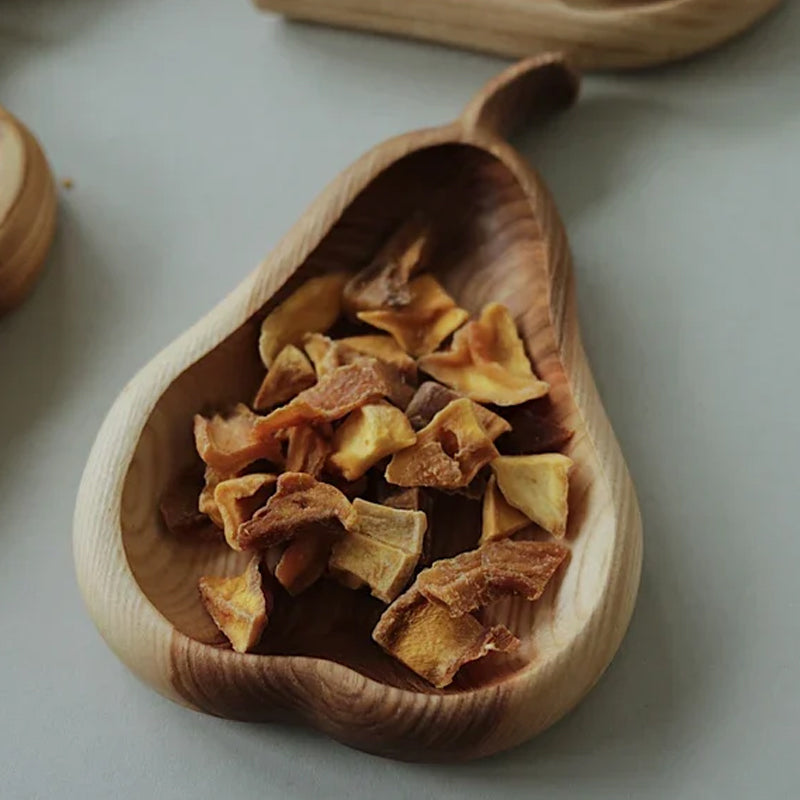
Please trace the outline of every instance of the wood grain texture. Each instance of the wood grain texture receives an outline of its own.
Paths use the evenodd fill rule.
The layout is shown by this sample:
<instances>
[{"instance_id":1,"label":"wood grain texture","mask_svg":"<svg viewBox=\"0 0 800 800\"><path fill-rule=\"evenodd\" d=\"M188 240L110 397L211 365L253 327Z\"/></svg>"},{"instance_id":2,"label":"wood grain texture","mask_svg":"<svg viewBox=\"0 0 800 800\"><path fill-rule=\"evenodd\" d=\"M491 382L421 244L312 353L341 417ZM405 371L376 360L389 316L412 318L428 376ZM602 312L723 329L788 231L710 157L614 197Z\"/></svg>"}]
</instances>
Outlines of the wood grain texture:
<instances>
[{"instance_id":1,"label":"wood grain texture","mask_svg":"<svg viewBox=\"0 0 800 800\"><path fill-rule=\"evenodd\" d=\"M458 0L394 0L377 3L372 0L254 0L257 6L297 19L405 36L514 57L522 57L549 50L563 50L580 69L615 69L645 67L680 59L710 49L743 32L779 4L782 0Z\"/></svg>"},{"instance_id":2,"label":"wood grain texture","mask_svg":"<svg viewBox=\"0 0 800 800\"><path fill-rule=\"evenodd\" d=\"M54 234L56 213L56 193L53 178L43 152L32 134L14 117L0 106L0 314L12 308L22 301L32 288L40 271Z\"/></svg>"},{"instance_id":3,"label":"wood grain texture","mask_svg":"<svg viewBox=\"0 0 800 800\"><path fill-rule=\"evenodd\" d=\"M626 629L637 593L641 558L641 527L635 495L621 454L601 404L580 341L575 311L568 245L558 213L541 179L497 133L528 115L511 113L510 97L525 98L534 112L564 107L576 97L577 79L557 56L544 55L515 66L481 92L454 124L394 138L364 155L325 190L263 264L224 301L146 366L123 391L101 427L81 482L74 520L74 554L79 583L90 613L112 649L139 677L173 700L212 714L246 720L300 719L353 746L392 757L423 760L465 760L511 747L553 723L582 698L610 662ZM494 654L461 670L452 686L437 691L383 653L368 637L382 606L367 595L323 581L284 607L279 602L257 652L240 656L229 649L200 605L195 581L202 574L231 574L247 559L219 544L188 544L166 534L158 512L158 499L169 482L195 459L190 422L193 412L251 395L262 376L256 345L260 319L289 291L314 273L365 265L387 235L414 210L431 216L441 237L433 262L436 272L461 305L474 312L491 299L511 308L539 374L551 384L555 414L576 432L566 451L577 463L572 482L567 540L572 548L571 561L540 601L505 600L486 610L487 619L507 624L523 641L514 655ZM442 533L438 554L478 539L480 505L455 496L434 515Z\"/></svg>"}]
</instances>

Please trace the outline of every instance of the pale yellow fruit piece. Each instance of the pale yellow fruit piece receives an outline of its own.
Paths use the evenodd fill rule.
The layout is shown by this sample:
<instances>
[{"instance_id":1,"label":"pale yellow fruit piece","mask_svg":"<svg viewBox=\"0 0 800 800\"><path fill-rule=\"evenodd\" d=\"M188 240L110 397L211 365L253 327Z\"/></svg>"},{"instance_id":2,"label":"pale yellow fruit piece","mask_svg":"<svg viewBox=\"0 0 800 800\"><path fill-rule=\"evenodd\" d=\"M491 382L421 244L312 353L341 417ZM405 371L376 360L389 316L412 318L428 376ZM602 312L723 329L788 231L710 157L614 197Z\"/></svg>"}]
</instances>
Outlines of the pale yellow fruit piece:
<instances>
[{"instance_id":1,"label":"pale yellow fruit piece","mask_svg":"<svg viewBox=\"0 0 800 800\"><path fill-rule=\"evenodd\" d=\"M531 524L529 518L507 502L498 488L495 475L491 475L484 495L482 511L482 531L479 545L483 545L509 537Z\"/></svg>"},{"instance_id":2,"label":"pale yellow fruit piece","mask_svg":"<svg viewBox=\"0 0 800 800\"><path fill-rule=\"evenodd\" d=\"M508 503L522 512L531 520L558 538L565 536L568 510L569 474L573 464L569 457L558 453L517 456L500 456L490 464L497 478L497 484Z\"/></svg>"},{"instance_id":3,"label":"pale yellow fruit piece","mask_svg":"<svg viewBox=\"0 0 800 800\"><path fill-rule=\"evenodd\" d=\"M468 313L457 306L455 302L432 275L425 274L414 280L409 285L411 296L409 304L399 308L391 308L369 311L362 311L357 314L359 319L375 327L386 331L391 334L405 351L415 357L430 353L447 337L468 319Z\"/></svg>"},{"instance_id":4,"label":"pale yellow fruit piece","mask_svg":"<svg viewBox=\"0 0 800 800\"><path fill-rule=\"evenodd\" d=\"M365 405L353 411L336 431L333 441L333 452L329 459L329 465L340 473L348 481L356 480L381 459L413 444L416 440L416 435L403 412L391 404L382 401Z\"/></svg>"},{"instance_id":5,"label":"pale yellow fruit piece","mask_svg":"<svg viewBox=\"0 0 800 800\"><path fill-rule=\"evenodd\" d=\"M259 341L259 352L262 360L266 367L270 367L280 351L287 345L300 343L307 332L324 332L332 326L341 313L343 288L349 277L346 272L336 272L309 279L269 313L262 323Z\"/></svg>"},{"instance_id":6,"label":"pale yellow fruit piece","mask_svg":"<svg viewBox=\"0 0 800 800\"><path fill-rule=\"evenodd\" d=\"M229 640L234 650L241 653L247 652L258 642L267 623L266 599L263 592L258 557L252 558L243 574L231 577L202 576L198 582L198 586L203 604L217 626Z\"/></svg>"},{"instance_id":7,"label":"pale yellow fruit piece","mask_svg":"<svg viewBox=\"0 0 800 800\"><path fill-rule=\"evenodd\" d=\"M214 491L214 500L221 519L226 540L231 547L238 548L234 546L239 526L250 519L256 510L265 504L272 489L275 485L277 478L274 474L249 474L222 481L216 487Z\"/></svg>"}]
</instances>

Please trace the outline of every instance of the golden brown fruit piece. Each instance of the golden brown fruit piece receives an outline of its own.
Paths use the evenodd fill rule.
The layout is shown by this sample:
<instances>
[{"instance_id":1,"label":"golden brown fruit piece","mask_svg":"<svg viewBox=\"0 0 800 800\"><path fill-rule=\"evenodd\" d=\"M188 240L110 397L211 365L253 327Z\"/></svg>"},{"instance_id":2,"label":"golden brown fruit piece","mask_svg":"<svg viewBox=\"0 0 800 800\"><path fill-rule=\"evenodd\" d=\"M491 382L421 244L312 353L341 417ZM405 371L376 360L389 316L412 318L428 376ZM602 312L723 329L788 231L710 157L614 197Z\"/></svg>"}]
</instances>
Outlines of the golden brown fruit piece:
<instances>
[{"instance_id":1,"label":"golden brown fruit piece","mask_svg":"<svg viewBox=\"0 0 800 800\"><path fill-rule=\"evenodd\" d=\"M411 300L409 281L412 275L425 267L430 251L430 238L428 226L417 219L411 219L392 234L370 264L349 281L344 291L344 307L351 315L359 311L406 306Z\"/></svg>"},{"instance_id":2,"label":"golden brown fruit piece","mask_svg":"<svg viewBox=\"0 0 800 800\"><path fill-rule=\"evenodd\" d=\"M414 430L419 430L428 425L435 415L454 400L460 399L462 395L438 383L431 381L427 381L419 386L406 409L406 414ZM493 441L499 436L511 430L511 425L502 417L479 404L473 401L473 410L479 422L489 438Z\"/></svg>"},{"instance_id":3,"label":"golden brown fruit piece","mask_svg":"<svg viewBox=\"0 0 800 800\"><path fill-rule=\"evenodd\" d=\"M491 465L497 479L497 484L508 503L523 512L527 517L553 535L560 538L565 535L568 510L569 474L573 464L572 460L564 455L555 453L521 456L502 456L494 460Z\"/></svg>"},{"instance_id":4,"label":"golden brown fruit piece","mask_svg":"<svg viewBox=\"0 0 800 800\"><path fill-rule=\"evenodd\" d=\"M179 475L167 488L160 499L160 509L165 525L171 534L182 537L205 540L219 538L221 525L219 527L210 520L202 508L198 508L198 491L203 482L202 471L193 466Z\"/></svg>"},{"instance_id":5,"label":"golden brown fruit piece","mask_svg":"<svg viewBox=\"0 0 800 800\"><path fill-rule=\"evenodd\" d=\"M330 426L299 425L290 429L288 433L288 445L285 468L287 472L301 472L309 474L316 478L320 476L325 466L326 461L332 449Z\"/></svg>"},{"instance_id":6,"label":"golden brown fruit piece","mask_svg":"<svg viewBox=\"0 0 800 800\"><path fill-rule=\"evenodd\" d=\"M305 423L332 422L345 416L360 406L386 397L398 406L405 407L413 391L399 376L393 368L376 360L365 357L345 366L338 367L318 381L316 385L302 392L288 404L275 410L258 422L258 435L270 437L278 430Z\"/></svg>"},{"instance_id":7,"label":"golden brown fruit piece","mask_svg":"<svg viewBox=\"0 0 800 800\"><path fill-rule=\"evenodd\" d=\"M522 541L502 540L445 560L438 561L418 575L415 586L429 600L444 604L452 616L461 616L486 606L505 596L520 595L530 601L535 601L541 596L552 577L569 552L567 548L555 542Z\"/></svg>"},{"instance_id":8,"label":"golden brown fruit piece","mask_svg":"<svg viewBox=\"0 0 800 800\"><path fill-rule=\"evenodd\" d=\"M335 432L333 440L333 451L329 458L329 466L350 482L359 478L382 459L412 445L416 440L416 436L403 412L394 406L384 401L369 403L353 411Z\"/></svg>"},{"instance_id":9,"label":"golden brown fruit piece","mask_svg":"<svg viewBox=\"0 0 800 800\"><path fill-rule=\"evenodd\" d=\"M257 644L267 623L267 600L264 594L259 566L259 556L254 556L243 573L232 577L220 577L204 576L199 579L198 586L203 604L217 626L229 640L234 650L241 653L247 652Z\"/></svg>"},{"instance_id":10,"label":"golden brown fruit piece","mask_svg":"<svg viewBox=\"0 0 800 800\"><path fill-rule=\"evenodd\" d=\"M289 543L278 562L274 573L275 577L291 596L295 596L306 590L322 576L327 566L333 542L342 534L341 530L335 530L329 526L322 526L317 530L313 530L303 534Z\"/></svg>"},{"instance_id":11,"label":"golden brown fruit piece","mask_svg":"<svg viewBox=\"0 0 800 800\"><path fill-rule=\"evenodd\" d=\"M309 530L318 531L324 527L336 527L337 523L345 526L351 513L351 505L345 496L333 486L318 481L308 474L287 472L278 477L276 490L265 506L255 513L250 521L240 525L234 542L230 543L233 548L239 550L262 549L293 539Z\"/></svg>"},{"instance_id":12,"label":"golden brown fruit piece","mask_svg":"<svg viewBox=\"0 0 800 800\"><path fill-rule=\"evenodd\" d=\"M508 504L496 484L496 478L493 473L487 485L483 500L482 515L482 529L480 541L480 545L507 538L528 526L532 523L525 514Z\"/></svg>"},{"instance_id":13,"label":"golden brown fruit piece","mask_svg":"<svg viewBox=\"0 0 800 800\"><path fill-rule=\"evenodd\" d=\"M300 392L314 385L317 379L315 371L305 354L297 346L289 344L285 346L278 354L268 371L257 393L253 403L255 410L267 410L288 401Z\"/></svg>"},{"instance_id":14,"label":"golden brown fruit piece","mask_svg":"<svg viewBox=\"0 0 800 800\"><path fill-rule=\"evenodd\" d=\"M497 303L490 303L483 310L479 319L469 323L455 334L450 350L423 356L419 361L419 368L439 381L477 402L487 402L502 406L509 406L546 395L550 386L537 378L534 374L513 320L507 308Z\"/></svg>"},{"instance_id":15,"label":"golden brown fruit piece","mask_svg":"<svg viewBox=\"0 0 800 800\"><path fill-rule=\"evenodd\" d=\"M555 420L552 406L548 398L542 398L503 410L503 416L511 426L511 430L503 435L496 443L502 455L518 455L535 454L560 451L573 435L572 431L564 427Z\"/></svg>"},{"instance_id":16,"label":"golden brown fruit piece","mask_svg":"<svg viewBox=\"0 0 800 800\"><path fill-rule=\"evenodd\" d=\"M219 528L223 528L224 525L221 514L214 498L214 493L217 486L220 482L237 476L237 473L221 472L206 464L204 476L204 485L199 495L197 505L200 512L207 515Z\"/></svg>"},{"instance_id":17,"label":"golden brown fruit piece","mask_svg":"<svg viewBox=\"0 0 800 800\"><path fill-rule=\"evenodd\" d=\"M372 357L391 365L398 369L405 379L411 382L415 382L417 377L417 368L415 360L408 355L392 336L380 334L347 337L338 340L340 344L349 348L361 355Z\"/></svg>"},{"instance_id":18,"label":"golden brown fruit piece","mask_svg":"<svg viewBox=\"0 0 800 800\"><path fill-rule=\"evenodd\" d=\"M497 457L498 453L477 419L471 401L466 398L461 398L450 403L434 416L433 420L417 434L417 440L415 444L395 454L386 469L385 477L388 482L403 486L425 486L444 489L454 489L467 486L483 466Z\"/></svg>"},{"instance_id":19,"label":"golden brown fruit piece","mask_svg":"<svg viewBox=\"0 0 800 800\"><path fill-rule=\"evenodd\" d=\"M329 565L331 571L346 587L355 588L367 584L373 596L387 603L395 599L408 583L421 554L427 523L426 515L421 511L398 510L356 498L353 502L353 511L348 526L348 531L332 548Z\"/></svg>"},{"instance_id":20,"label":"golden brown fruit piece","mask_svg":"<svg viewBox=\"0 0 800 800\"><path fill-rule=\"evenodd\" d=\"M276 482L276 476L271 474L249 474L244 476L232 478L219 483L214 490L214 499L222 521L226 540L230 546L236 548L233 543L237 541L239 526L251 518L254 512L265 504Z\"/></svg>"},{"instance_id":21,"label":"golden brown fruit piece","mask_svg":"<svg viewBox=\"0 0 800 800\"><path fill-rule=\"evenodd\" d=\"M259 353L264 364L267 368L271 367L279 352L287 345L300 343L307 332L324 331L331 327L339 316L341 311L341 297L344 286L348 279L347 273L337 272L309 279L270 312L262 323L259 341Z\"/></svg>"},{"instance_id":22,"label":"golden brown fruit piece","mask_svg":"<svg viewBox=\"0 0 800 800\"><path fill-rule=\"evenodd\" d=\"M391 308L369 311L361 311L357 315L360 320L391 334L406 352L416 357L430 353L447 337L468 319L468 313L457 306L455 302L431 275L423 275L410 283L411 297L410 302L402 308Z\"/></svg>"},{"instance_id":23,"label":"golden brown fruit piece","mask_svg":"<svg viewBox=\"0 0 800 800\"><path fill-rule=\"evenodd\" d=\"M515 650L520 641L503 626L485 627L470 614L452 618L445 605L427 600L414 586L409 590L394 601L385 611L373 631L372 638L386 651L437 688L442 688L450 684L459 668L466 663L480 658L494 650L505 652Z\"/></svg>"},{"instance_id":24,"label":"golden brown fruit piece","mask_svg":"<svg viewBox=\"0 0 800 800\"><path fill-rule=\"evenodd\" d=\"M403 380L412 382L416 381L417 372L416 363L397 343L390 335L364 335L335 340L320 333L310 333L304 337L303 346L316 371L317 376L321 378L338 367L353 363L357 359L367 357L374 358L395 369Z\"/></svg>"},{"instance_id":25,"label":"golden brown fruit piece","mask_svg":"<svg viewBox=\"0 0 800 800\"><path fill-rule=\"evenodd\" d=\"M272 433L265 434L257 430L259 423L266 419L255 414L244 404L238 403L229 416L215 415L209 419L197 414L194 418L194 434L197 451L205 463L220 473L231 475L238 473L254 461L262 459L278 464L282 462L282 454L280 444Z\"/></svg>"}]
</instances>

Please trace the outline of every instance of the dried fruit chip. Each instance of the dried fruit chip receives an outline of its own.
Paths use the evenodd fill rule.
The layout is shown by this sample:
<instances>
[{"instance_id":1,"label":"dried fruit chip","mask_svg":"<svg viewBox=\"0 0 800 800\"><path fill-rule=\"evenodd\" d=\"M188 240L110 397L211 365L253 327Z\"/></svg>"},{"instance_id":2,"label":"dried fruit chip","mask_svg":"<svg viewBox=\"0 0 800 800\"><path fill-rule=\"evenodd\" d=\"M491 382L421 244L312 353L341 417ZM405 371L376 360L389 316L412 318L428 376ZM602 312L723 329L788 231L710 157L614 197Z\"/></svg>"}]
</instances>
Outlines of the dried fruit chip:
<instances>
[{"instance_id":1,"label":"dried fruit chip","mask_svg":"<svg viewBox=\"0 0 800 800\"><path fill-rule=\"evenodd\" d=\"M344 306L350 314L360 311L408 305L411 299L408 283L411 276L425 266L430 250L430 239L428 227L417 219L412 219L399 228L387 241L370 264L349 281L344 291Z\"/></svg>"},{"instance_id":2,"label":"dried fruit chip","mask_svg":"<svg viewBox=\"0 0 800 800\"><path fill-rule=\"evenodd\" d=\"M450 684L459 668L467 662L479 659L492 650L507 652L515 649L520 641L503 626L485 627L474 617L468 614L458 617L452 617L445 606L428 600L413 586L386 609L373 631L372 638L386 651L437 688L442 688Z\"/></svg>"},{"instance_id":3,"label":"dried fruit chip","mask_svg":"<svg viewBox=\"0 0 800 800\"><path fill-rule=\"evenodd\" d=\"M383 458L411 445L416 441L416 436L403 412L394 406L384 401L369 403L353 411L336 431L333 441L333 452L329 459L329 466L350 482L358 479Z\"/></svg>"},{"instance_id":4,"label":"dried fruit chip","mask_svg":"<svg viewBox=\"0 0 800 800\"><path fill-rule=\"evenodd\" d=\"M376 360L364 357L346 366L339 367L323 377L316 385L302 392L287 405L279 408L260 420L258 424L258 433L269 438L275 431L304 423L330 422L341 418L362 405L387 397L396 405L405 407L413 390L403 382L393 368Z\"/></svg>"},{"instance_id":5,"label":"dried fruit chip","mask_svg":"<svg viewBox=\"0 0 800 800\"><path fill-rule=\"evenodd\" d=\"M460 616L486 606L505 596L518 594L533 602L541 596L550 580L569 552L567 548L554 542L502 540L436 563L420 573L415 584L419 591L430 600L444 604L452 616Z\"/></svg>"},{"instance_id":6,"label":"dried fruit chip","mask_svg":"<svg viewBox=\"0 0 800 800\"><path fill-rule=\"evenodd\" d=\"M244 522L250 519L255 511L265 504L276 482L276 476L271 474L249 474L244 476L232 478L219 483L214 490L214 500L222 520L226 540L232 547L238 536L238 528Z\"/></svg>"},{"instance_id":7,"label":"dried fruit chip","mask_svg":"<svg viewBox=\"0 0 800 800\"><path fill-rule=\"evenodd\" d=\"M386 470L385 477L388 482L403 486L426 486L447 489L452 489L467 486L482 467L498 456L497 451L479 423L470 400L462 398L450 403L434 416L433 420L417 434L417 443L394 455Z\"/></svg>"},{"instance_id":8,"label":"dried fruit chip","mask_svg":"<svg viewBox=\"0 0 800 800\"><path fill-rule=\"evenodd\" d=\"M286 345L299 343L306 332L324 331L331 327L341 313L341 294L349 275L341 271L309 279L267 315L262 324L259 342L259 351L263 362L267 368L271 367L278 354Z\"/></svg>"},{"instance_id":9,"label":"dried fruit chip","mask_svg":"<svg viewBox=\"0 0 800 800\"><path fill-rule=\"evenodd\" d=\"M333 543L341 533L328 526L322 526L318 529L307 532L290 542L279 560L275 569L275 577L291 596L295 596L306 590L322 576L326 568Z\"/></svg>"},{"instance_id":10,"label":"dried fruit chip","mask_svg":"<svg viewBox=\"0 0 800 800\"><path fill-rule=\"evenodd\" d=\"M456 392L435 382L427 381L420 385L406 408L406 414L414 430L420 430L430 423L434 416L451 402L462 397ZM511 426L505 419L479 404L473 402L473 410L479 422L489 438L493 441L502 434L511 430Z\"/></svg>"},{"instance_id":11,"label":"dried fruit chip","mask_svg":"<svg viewBox=\"0 0 800 800\"><path fill-rule=\"evenodd\" d=\"M548 398L541 398L503 411L512 429L497 441L497 446L502 455L512 455L535 454L560 451L573 435L572 431L560 425L554 418L554 413Z\"/></svg>"},{"instance_id":12,"label":"dried fruit chip","mask_svg":"<svg viewBox=\"0 0 800 800\"><path fill-rule=\"evenodd\" d=\"M484 545L494 541L507 538L531 524L530 520L520 511L508 504L496 484L496 477L492 475L487 486L483 501L482 518L482 530L480 544Z\"/></svg>"},{"instance_id":13,"label":"dried fruit chip","mask_svg":"<svg viewBox=\"0 0 800 800\"><path fill-rule=\"evenodd\" d=\"M388 507L404 510L420 511L426 514L427 526L422 547L419 564L425 566L429 565L432 559L434 533L433 524L434 497L431 491L420 487L412 487L400 489L387 483L381 475L377 499Z\"/></svg>"},{"instance_id":14,"label":"dried fruit chip","mask_svg":"<svg viewBox=\"0 0 800 800\"><path fill-rule=\"evenodd\" d=\"M538 379L534 374L513 320L507 308L497 303L490 303L483 310L479 319L469 323L456 333L450 350L425 356L419 360L419 368L434 378L475 401L492 403L502 406L514 405L546 395L549 390L548 384Z\"/></svg>"},{"instance_id":15,"label":"dried fruit chip","mask_svg":"<svg viewBox=\"0 0 800 800\"><path fill-rule=\"evenodd\" d=\"M554 453L522 456L502 456L494 460L491 465L497 479L497 484L508 503L521 511L530 519L558 538L565 536L568 507L568 478L573 462L566 455Z\"/></svg>"},{"instance_id":16,"label":"dried fruit chip","mask_svg":"<svg viewBox=\"0 0 800 800\"><path fill-rule=\"evenodd\" d=\"M420 554L415 555L387 544L382 541L356 533L346 533L332 548L328 565L332 575L348 588L358 588L364 585L368 586L373 596L386 603L392 602L409 582Z\"/></svg>"},{"instance_id":17,"label":"dried fruit chip","mask_svg":"<svg viewBox=\"0 0 800 800\"><path fill-rule=\"evenodd\" d=\"M322 426L300 425L288 430L288 447L286 459L286 472L301 472L309 474L316 478L320 476L325 466L326 461L332 449L330 426Z\"/></svg>"},{"instance_id":18,"label":"dried fruit chip","mask_svg":"<svg viewBox=\"0 0 800 800\"><path fill-rule=\"evenodd\" d=\"M236 477L236 473L230 473L217 471L213 467L206 465L204 478L205 482L198 499L197 506L200 512L207 515L220 528L224 527L222 517L214 498L214 493L217 486L220 482Z\"/></svg>"},{"instance_id":19,"label":"dried fruit chip","mask_svg":"<svg viewBox=\"0 0 800 800\"><path fill-rule=\"evenodd\" d=\"M308 474L288 472L278 478L276 491L264 507L255 513L250 521L240 525L234 541L229 543L236 550L263 549L292 539L311 530L316 531L325 526L345 525L351 513L351 505L345 496L335 487L318 481Z\"/></svg>"},{"instance_id":20,"label":"dried fruit chip","mask_svg":"<svg viewBox=\"0 0 800 800\"><path fill-rule=\"evenodd\" d=\"M392 336L378 334L348 337L338 340L339 344L347 347L359 354L369 356L391 365L398 369L403 376L410 382L416 382L417 372L416 362L400 346Z\"/></svg>"},{"instance_id":21,"label":"dried fruit chip","mask_svg":"<svg viewBox=\"0 0 800 800\"><path fill-rule=\"evenodd\" d=\"M242 575L230 577L220 577L204 576L200 578L198 586L203 604L217 626L229 640L234 650L241 653L247 652L258 642L267 623L267 600L263 591L258 557L253 557Z\"/></svg>"},{"instance_id":22,"label":"dried fruit chip","mask_svg":"<svg viewBox=\"0 0 800 800\"><path fill-rule=\"evenodd\" d=\"M303 352L295 346L290 344L285 346L278 354L268 371L256 395L253 405L257 410L266 410L286 402L302 391L316 384L317 377L313 367Z\"/></svg>"},{"instance_id":23,"label":"dried fruit chip","mask_svg":"<svg viewBox=\"0 0 800 800\"><path fill-rule=\"evenodd\" d=\"M199 415L194 416L194 433L197 450L204 462L219 472L228 475L235 474L256 460L263 459L279 464L283 461L280 444L272 434L257 433L258 424L266 419L255 414L245 405L240 403L236 405L231 415L226 417L216 415L209 419Z\"/></svg>"},{"instance_id":24,"label":"dried fruit chip","mask_svg":"<svg viewBox=\"0 0 800 800\"><path fill-rule=\"evenodd\" d=\"M350 353L337 342L324 334L316 333L308 333L303 338L303 347L308 358L311 362L318 378L323 377L338 367L351 363L358 356L354 352Z\"/></svg>"},{"instance_id":25,"label":"dried fruit chip","mask_svg":"<svg viewBox=\"0 0 800 800\"><path fill-rule=\"evenodd\" d=\"M416 556L420 555L428 520L424 512L417 510L407 510L389 507L358 498L353 501L351 518L348 527L349 531L373 538Z\"/></svg>"},{"instance_id":26,"label":"dried fruit chip","mask_svg":"<svg viewBox=\"0 0 800 800\"><path fill-rule=\"evenodd\" d=\"M205 540L219 538L221 525L215 525L198 505L198 490L202 483L202 472L193 467L180 474L168 487L161 498L160 505L161 514L167 529L176 536Z\"/></svg>"},{"instance_id":27,"label":"dried fruit chip","mask_svg":"<svg viewBox=\"0 0 800 800\"><path fill-rule=\"evenodd\" d=\"M407 352L414 356L420 356L432 352L447 337L468 319L468 313L457 306L455 302L431 275L423 275L410 283L411 297L410 302L402 308L357 312L358 319L390 333Z\"/></svg>"}]
</instances>

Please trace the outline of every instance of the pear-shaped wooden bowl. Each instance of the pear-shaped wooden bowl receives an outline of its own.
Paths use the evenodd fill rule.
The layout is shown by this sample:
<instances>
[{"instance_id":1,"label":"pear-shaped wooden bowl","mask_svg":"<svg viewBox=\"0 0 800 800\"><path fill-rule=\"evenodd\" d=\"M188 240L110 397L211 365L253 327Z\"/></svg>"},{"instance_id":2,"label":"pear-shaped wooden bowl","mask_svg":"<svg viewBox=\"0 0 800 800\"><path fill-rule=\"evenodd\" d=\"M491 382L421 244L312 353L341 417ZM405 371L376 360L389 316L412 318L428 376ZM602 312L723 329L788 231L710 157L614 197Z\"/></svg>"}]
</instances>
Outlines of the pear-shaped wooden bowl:
<instances>
[{"instance_id":1,"label":"pear-shaped wooden bowl","mask_svg":"<svg viewBox=\"0 0 800 800\"><path fill-rule=\"evenodd\" d=\"M0 106L0 314L17 305L31 290L40 271L54 234L56 211L56 193L53 179L45 157L35 138L20 122Z\"/></svg>"},{"instance_id":2,"label":"pear-shaped wooden bowl","mask_svg":"<svg viewBox=\"0 0 800 800\"><path fill-rule=\"evenodd\" d=\"M613 69L645 67L680 59L712 48L745 31L782 0L458 0L387 0L377 3L372 0L254 0L257 6L282 13L291 18L424 39L461 47L518 57L548 50L563 50L581 69Z\"/></svg>"},{"instance_id":3,"label":"pear-shaped wooden bowl","mask_svg":"<svg viewBox=\"0 0 800 800\"><path fill-rule=\"evenodd\" d=\"M300 719L355 747L406 760L457 760L479 757L514 745L551 724L579 701L608 665L621 640L633 608L640 574L641 530L636 500L626 467L596 391L579 338L565 233L547 189L500 134L528 112L541 115L570 104L577 91L577 79L557 56L544 56L520 63L486 86L455 123L394 138L366 154L327 188L267 260L237 290L145 367L122 392L101 428L82 479L75 516L74 541L78 579L89 610L110 647L141 678L169 698L212 714L244 720ZM577 464L572 481L568 538L573 554L560 582L540 602L503 601L487 611L490 618L506 623L523 641L514 656L493 655L462 669L452 687L437 691L384 654L369 638L381 606L366 595L323 581L273 614L258 653L239 655L228 648L201 606L195 584L201 574L226 574L243 567L242 557L220 544L183 543L165 533L157 508L162 491L181 470L196 460L190 426L193 412L251 396L262 376L256 346L260 319L280 299L312 273L364 265L389 233L415 210L429 213L440 235L435 271L461 305L475 313L490 299L509 305L540 375L550 383L557 417L576 432L567 450ZM469 537L481 517L473 503L461 497L451 502L434 528Z\"/></svg>"}]
</instances>

